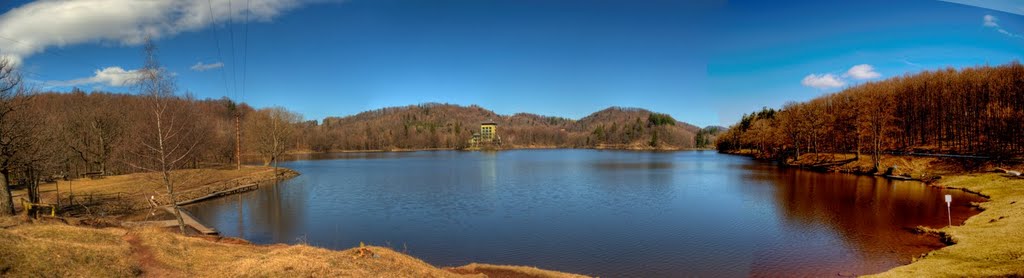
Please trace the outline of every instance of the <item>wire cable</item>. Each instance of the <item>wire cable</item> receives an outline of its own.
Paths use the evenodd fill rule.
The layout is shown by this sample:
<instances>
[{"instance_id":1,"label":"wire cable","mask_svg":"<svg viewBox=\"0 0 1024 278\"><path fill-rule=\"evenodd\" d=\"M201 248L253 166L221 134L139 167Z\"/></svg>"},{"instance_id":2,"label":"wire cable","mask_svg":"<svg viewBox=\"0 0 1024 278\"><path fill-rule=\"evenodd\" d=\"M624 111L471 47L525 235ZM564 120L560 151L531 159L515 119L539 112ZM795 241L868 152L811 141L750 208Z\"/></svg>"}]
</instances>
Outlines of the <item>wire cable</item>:
<instances>
[{"instance_id":1,"label":"wire cable","mask_svg":"<svg viewBox=\"0 0 1024 278\"><path fill-rule=\"evenodd\" d=\"M214 15L212 7L212 0L208 0L209 13L212 32L217 51L219 63L224 61L219 41L219 37L217 33L217 26L214 20ZM225 92L225 97L229 97L231 96L228 88L225 68L222 66L220 70Z\"/></svg>"}]
</instances>

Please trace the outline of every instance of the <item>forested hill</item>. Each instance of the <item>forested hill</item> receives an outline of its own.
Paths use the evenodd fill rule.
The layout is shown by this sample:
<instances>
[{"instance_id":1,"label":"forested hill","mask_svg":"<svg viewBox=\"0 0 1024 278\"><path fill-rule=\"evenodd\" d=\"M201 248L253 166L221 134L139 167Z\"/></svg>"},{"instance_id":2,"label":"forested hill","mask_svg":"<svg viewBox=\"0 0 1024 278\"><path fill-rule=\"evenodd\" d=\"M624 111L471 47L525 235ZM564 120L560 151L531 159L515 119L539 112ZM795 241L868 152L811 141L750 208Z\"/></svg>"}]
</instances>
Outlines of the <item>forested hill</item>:
<instances>
[{"instance_id":1,"label":"forested hill","mask_svg":"<svg viewBox=\"0 0 1024 278\"><path fill-rule=\"evenodd\" d=\"M505 147L514 148L556 147L571 148L673 149L695 148L697 141L709 142L710 134L702 134L702 140L695 140L701 129L695 126L677 121L670 116L642 109L613 107L599 111L579 120L522 113L511 115L500 115L482 107L431 103L399 107L392 107L369 111L346 117L331 117L324 119L320 125L308 125L304 130L306 141L299 143L315 151L344 150L386 150L391 149L464 148L482 121L495 121L498 125L497 131Z\"/></svg>"},{"instance_id":2,"label":"forested hill","mask_svg":"<svg viewBox=\"0 0 1024 278\"><path fill-rule=\"evenodd\" d=\"M530 114L500 115L477 106L462 106L442 104L427 104L379 109L345 117L332 117L321 121L302 121L300 115L280 107L257 109L225 99L198 99L176 96L167 100L174 109L171 116L184 135L175 138L195 147L183 159L192 167L235 162L236 141L240 139L242 155L257 155L266 162L277 152L298 151L386 150L442 148L464 149L482 121L495 121L504 147L513 148L542 147L658 149L692 148L696 141L708 142L714 133L694 138L699 128L676 121L667 115L634 108L609 108L579 120ZM139 171L137 164L145 160L137 154L151 146L150 137L139 136L153 130L151 99L142 95L84 91L75 89L70 92L40 92L29 94L0 94L0 106L10 110L0 122L0 129L11 131L0 135L5 142L15 142L17 147L7 149L8 162L18 167L8 176L18 180L32 173L66 173L76 177L89 173L120 174Z\"/></svg>"},{"instance_id":3,"label":"forested hill","mask_svg":"<svg viewBox=\"0 0 1024 278\"><path fill-rule=\"evenodd\" d=\"M822 153L871 153L877 164L879 154L887 152L917 152L978 155L996 158L1017 157L1024 153L1024 82L1024 67L1018 61L1004 65L964 68L959 70L950 68L891 78L883 81L866 83L801 103L790 103L778 110L768 108L745 116L719 138L717 146L722 152L743 149L754 150L761 156L773 158L786 158L809 152Z\"/></svg>"}]
</instances>

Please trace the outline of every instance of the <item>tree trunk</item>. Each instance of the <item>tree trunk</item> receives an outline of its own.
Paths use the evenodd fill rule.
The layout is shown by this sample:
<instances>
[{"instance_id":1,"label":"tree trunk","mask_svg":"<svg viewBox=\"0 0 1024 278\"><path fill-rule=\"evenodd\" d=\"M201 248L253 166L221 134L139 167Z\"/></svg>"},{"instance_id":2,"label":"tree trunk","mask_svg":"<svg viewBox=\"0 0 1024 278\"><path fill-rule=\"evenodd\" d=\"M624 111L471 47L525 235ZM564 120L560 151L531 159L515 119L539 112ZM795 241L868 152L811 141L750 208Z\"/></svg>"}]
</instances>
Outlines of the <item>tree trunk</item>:
<instances>
[{"instance_id":1,"label":"tree trunk","mask_svg":"<svg viewBox=\"0 0 1024 278\"><path fill-rule=\"evenodd\" d=\"M876 172L879 170L880 162L880 140L878 137L877 132L874 140L873 149L873 157L872 155L874 169Z\"/></svg>"},{"instance_id":2,"label":"tree trunk","mask_svg":"<svg viewBox=\"0 0 1024 278\"><path fill-rule=\"evenodd\" d=\"M99 162L100 170L101 175L106 175L106 154L104 153L105 147L105 141L104 139L101 135L99 138L100 144L99 142L100 152L99 150L100 156Z\"/></svg>"},{"instance_id":3,"label":"tree trunk","mask_svg":"<svg viewBox=\"0 0 1024 278\"><path fill-rule=\"evenodd\" d=\"M167 160L168 154L165 145L164 131L162 123L163 110L159 110L156 114L157 145L157 147L159 158L160 169L163 176L163 181L167 190L170 203L173 208L174 214L178 222L180 231L184 235L186 234L186 230L184 222L181 216L180 209L177 204L171 179L171 175L170 171L172 170Z\"/></svg>"},{"instance_id":4,"label":"tree trunk","mask_svg":"<svg viewBox=\"0 0 1024 278\"><path fill-rule=\"evenodd\" d=\"M8 185L8 170L0 170L0 216L10 216L15 214L13 203L13 198Z\"/></svg>"},{"instance_id":5,"label":"tree trunk","mask_svg":"<svg viewBox=\"0 0 1024 278\"><path fill-rule=\"evenodd\" d=\"M859 160L859 158L861 154L861 141L860 130L858 127L855 132L856 142L856 147L855 160Z\"/></svg>"},{"instance_id":6,"label":"tree trunk","mask_svg":"<svg viewBox=\"0 0 1024 278\"><path fill-rule=\"evenodd\" d=\"M798 141L795 141L795 161L799 161L800 157L800 147Z\"/></svg>"},{"instance_id":7,"label":"tree trunk","mask_svg":"<svg viewBox=\"0 0 1024 278\"><path fill-rule=\"evenodd\" d=\"M27 183L27 187L29 202L34 203L40 203L40 194L38 186L38 178L35 171L30 167L26 172Z\"/></svg>"},{"instance_id":8,"label":"tree trunk","mask_svg":"<svg viewBox=\"0 0 1024 278\"><path fill-rule=\"evenodd\" d=\"M170 173L166 169L163 173L165 186L166 186L170 200L170 202L173 207L175 217L178 222L180 231L183 235L186 234L186 230L184 222L180 212L180 208L177 204L172 184L170 180Z\"/></svg>"}]
</instances>

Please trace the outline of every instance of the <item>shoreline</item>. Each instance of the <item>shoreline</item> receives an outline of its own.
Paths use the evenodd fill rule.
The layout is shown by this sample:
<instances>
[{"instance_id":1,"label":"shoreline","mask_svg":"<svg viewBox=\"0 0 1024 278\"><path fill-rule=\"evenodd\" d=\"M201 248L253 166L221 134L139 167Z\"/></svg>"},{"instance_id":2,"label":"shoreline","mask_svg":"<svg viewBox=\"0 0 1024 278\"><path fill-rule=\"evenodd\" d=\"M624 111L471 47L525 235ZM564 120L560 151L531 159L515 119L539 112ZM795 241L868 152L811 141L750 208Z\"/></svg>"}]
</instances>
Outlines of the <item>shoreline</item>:
<instances>
[{"instance_id":1,"label":"shoreline","mask_svg":"<svg viewBox=\"0 0 1024 278\"><path fill-rule=\"evenodd\" d=\"M36 219L24 219L24 214L0 219L0 242L18 251L12 253L0 248L0 276L9 275L19 276L54 269L62 269L63 276L73 276L88 273L96 274L86 276L128 276L151 275L162 276L195 275L196 253L190 251L190 256L171 251L158 260L153 253L188 245L187 249L205 249L213 255L200 261L224 260L223 254L244 253L248 255L229 261L207 264L198 276L208 276L212 273L223 274L224 265L237 264L237 260L297 264L279 268L261 263L256 266L249 265L240 270L236 266L233 275L252 276L371 276L418 277L427 274L433 277L457 277L487 275L502 277L556 277L575 278L588 276L524 266L471 263L461 266L434 266L412 256L387 247L361 246L343 250L334 250L310 246L301 242L296 244L253 244L242 238L230 237L208 232L189 224L189 236L176 233L178 224L166 200L150 199L153 208L162 208L158 220L150 220L150 215L146 215L146 221L128 221L146 209L123 214L102 216L100 221L74 217L44 217ZM254 190L262 186L277 186L274 175L265 176L266 169L230 179L183 190L176 200L184 216L191 213L186 206ZM87 254L89 261L83 263L81 256L89 251L76 250L70 254L56 255L60 260L39 260L38 256L51 256L68 243L84 249L97 249L96 254ZM283 167L275 169L282 180L301 175L297 171ZM117 176L109 176L90 183L112 182L120 186L119 180L131 175L146 175L137 173ZM172 263L181 260L190 262L185 270ZM111 248L126 247L123 254L110 254ZM340 263L348 267L318 267L325 264L334 265ZM55 241L47 237L59 234L60 240ZM57 246L40 246L40 240ZM210 193L198 197L188 192ZM206 227L197 219L189 218L201 227ZM235 184L231 188L217 190L227 184ZM262 166L245 166L254 169L269 168ZM32 250L46 253L34 256ZM107 237L99 242L94 241L100 236ZM35 238L42 231L44 238ZM127 259L136 264L124 264ZM320 254L309 258L308 253ZM87 180L75 180L86 184ZM130 196L138 193L122 193ZM99 265L89 264L99 261ZM252 268L258 269L254 274Z\"/></svg>"},{"instance_id":2,"label":"shoreline","mask_svg":"<svg viewBox=\"0 0 1024 278\"><path fill-rule=\"evenodd\" d=\"M478 277L482 274L500 277L532 277L577 278L586 276L523 266L480 264L473 263L457 267L436 267L401 251L379 246L359 246L343 250L331 250L302 243L292 244L253 244L241 239L216 236L187 236L154 227L127 228L123 227L98 227L70 225L51 218L44 218L26 222L16 217L0 217L0 245L6 248L0 248L0 276L23 277L37 276L41 273L62 277L131 277L144 276L167 277L222 277L226 276L261 277Z\"/></svg>"},{"instance_id":3,"label":"shoreline","mask_svg":"<svg viewBox=\"0 0 1024 278\"><path fill-rule=\"evenodd\" d=\"M1024 247L1024 213L1019 206L1024 199L1024 179L1010 177L997 173L965 173L947 177L931 186L949 189L957 189L985 197L989 200L975 205L982 211L978 214L966 219L963 225L946 227L938 229L920 229L928 233L949 241L950 245L924 254L910 264L900 266L878 274L879 277L946 276L1024 276L1024 255L1020 254Z\"/></svg>"},{"instance_id":4,"label":"shoreline","mask_svg":"<svg viewBox=\"0 0 1024 278\"><path fill-rule=\"evenodd\" d=\"M247 181L236 180L234 187L219 190L201 187L190 190L196 192L210 192L208 194L184 200L176 201L175 202L183 217L187 226L202 235L219 235L219 231L208 226L198 219L194 217L187 206L225 197L257 190L263 186L278 186L280 182L301 175L301 173L288 168L276 167L272 170L277 171L272 178L264 177L260 179L251 179ZM172 221L177 219L171 220L158 220L135 222L122 222L122 225L137 225L142 226L157 225L162 228L166 228L169 223L173 227L179 226L175 220L173 223L166 221ZM154 207L159 207L165 209L168 214L173 214L173 209L171 205L167 204L158 204L151 199L150 201ZM182 191L178 196L187 198L189 195ZM253 178L251 177L243 177L238 179ZM261 185L264 183L271 183L266 185Z\"/></svg>"},{"instance_id":5,"label":"shoreline","mask_svg":"<svg viewBox=\"0 0 1024 278\"><path fill-rule=\"evenodd\" d=\"M1024 276L1024 254L1017 250L1024 250L1024 215L1024 210L1012 207L1019 202L1024 204L1024 178L1010 176L992 171L983 172L960 169L946 168L935 157L920 159L928 162L924 168L911 168L900 174L887 174L866 170L862 167L843 168L841 164L818 167L790 160L775 162L784 167L792 167L814 171L873 176L890 179L918 181L924 186L961 191L981 197L987 201L968 204L981 211L966 219L961 225L932 228L921 226L916 227L914 232L927 234L936 238L946 246L933 250L912 258L911 263L866 276L871 277L974 276ZM749 153L725 153L763 160ZM902 156L884 155L889 158L905 159L909 157ZM1003 223L1002 227L991 227L997 223Z\"/></svg>"},{"instance_id":6,"label":"shoreline","mask_svg":"<svg viewBox=\"0 0 1024 278\"><path fill-rule=\"evenodd\" d=\"M918 180L926 186L948 189L954 189L984 197L988 201L971 204L983 211L968 218L961 225L936 229L918 226L917 231L935 237L947 246L926 252L913 258L909 264L899 266L871 275L890 276L915 276L954 275L963 270L959 268L936 268L929 263L936 260L946 264L950 257L958 259L960 255L952 251L965 246L978 246L970 235L970 230L978 229L990 217L982 215L993 210L993 207L1005 210L1007 200L1024 203L1024 190L1020 190L1020 195L1011 195L1011 199L997 193L988 192L994 189L976 185L969 179L965 181L963 179L978 176L1006 180L1019 181L1019 186L1024 187L1024 179L1003 178L999 174L989 173L952 173L943 175L941 179ZM432 267L459 274L485 273L488 267L510 267L474 263L460 267L437 267L427 264ZM243 193L249 191L213 190L213 197L209 195L178 202L194 204L226 196ZM1021 274L1024 270L1024 262L997 270L1002 272L978 272L983 275L992 275ZM183 237L209 240L235 242L247 242L243 239L233 237L196 235ZM220 248L272 248L276 246L295 247L303 244L271 244L267 245L246 243L251 247L224 246ZM988 223L1005 222L1009 215L992 216ZM884 177L875 173L865 173L834 171L825 171L848 174ZM299 173L287 168L280 168L280 171L293 172L292 176L285 177L285 179L299 175ZM354 252L357 248L343 250L326 250L338 253ZM808 168L788 163L778 163L784 167ZM129 231L137 231L144 228L121 227ZM1019 217L1011 217L1011 219L1024 220L1024 214ZM471 265L475 265L477 270L469 270ZM497 273L509 270L493 270ZM906 169L910 171L917 171L921 169ZM571 275L555 271L561 275ZM530 266L524 269L537 269ZM752 156L743 154L731 154L735 155ZM0 228L1 232L9 227ZM190 190L204 189L201 187ZM164 230L163 233L172 233ZM1024 225L1013 226L1024 227Z\"/></svg>"},{"instance_id":7,"label":"shoreline","mask_svg":"<svg viewBox=\"0 0 1024 278\"><path fill-rule=\"evenodd\" d=\"M526 147L500 148L489 150L474 150L451 148L424 148L402 149L380 150L382 149L366 150L334 150L322 152L302 152L286 153L286 155L293 156L319 155L341 153L393 153L416 152L443 151L464 151L468 152L489 151L503 151L526 150L592 150L615 151L659 152L696 151L718 151L712 148L613 148L591 147L578 148L574 147L546 146L530 146Z\"/></svg>"}]
</instances>

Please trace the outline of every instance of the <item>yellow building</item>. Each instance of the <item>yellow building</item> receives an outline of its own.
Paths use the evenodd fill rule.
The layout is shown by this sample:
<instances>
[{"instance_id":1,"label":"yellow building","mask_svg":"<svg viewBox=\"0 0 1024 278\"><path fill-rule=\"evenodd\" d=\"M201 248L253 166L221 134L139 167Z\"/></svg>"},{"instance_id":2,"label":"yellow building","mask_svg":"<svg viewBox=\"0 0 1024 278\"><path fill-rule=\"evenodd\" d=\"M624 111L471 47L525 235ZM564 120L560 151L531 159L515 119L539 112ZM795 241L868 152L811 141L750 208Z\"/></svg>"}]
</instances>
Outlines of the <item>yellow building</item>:
<instances>
[{"instance_id":1,"label":"yellow building","mask_svg":"<svg viewBox=\"0 0 1024 278\"><path fill-rule=\"evenodd\" d=\"M501 139L496 130L497 124L492 121L486 121L481 123L479 132L474 132L472 137L470 140L470 149L491 148L501 145Z\"/></svg>"},{"instance_id":2,"label":"yellow building","mask_svg":"<svg viewBox=\"0 0 1024 278\"><path fill-rule=\"evenodd\" d=\"M496 131L496 123L492 121L488 121L481 123L480 130L480 138L481 142L491 142L498 138Z\"/></svg>"}]
</instances>

